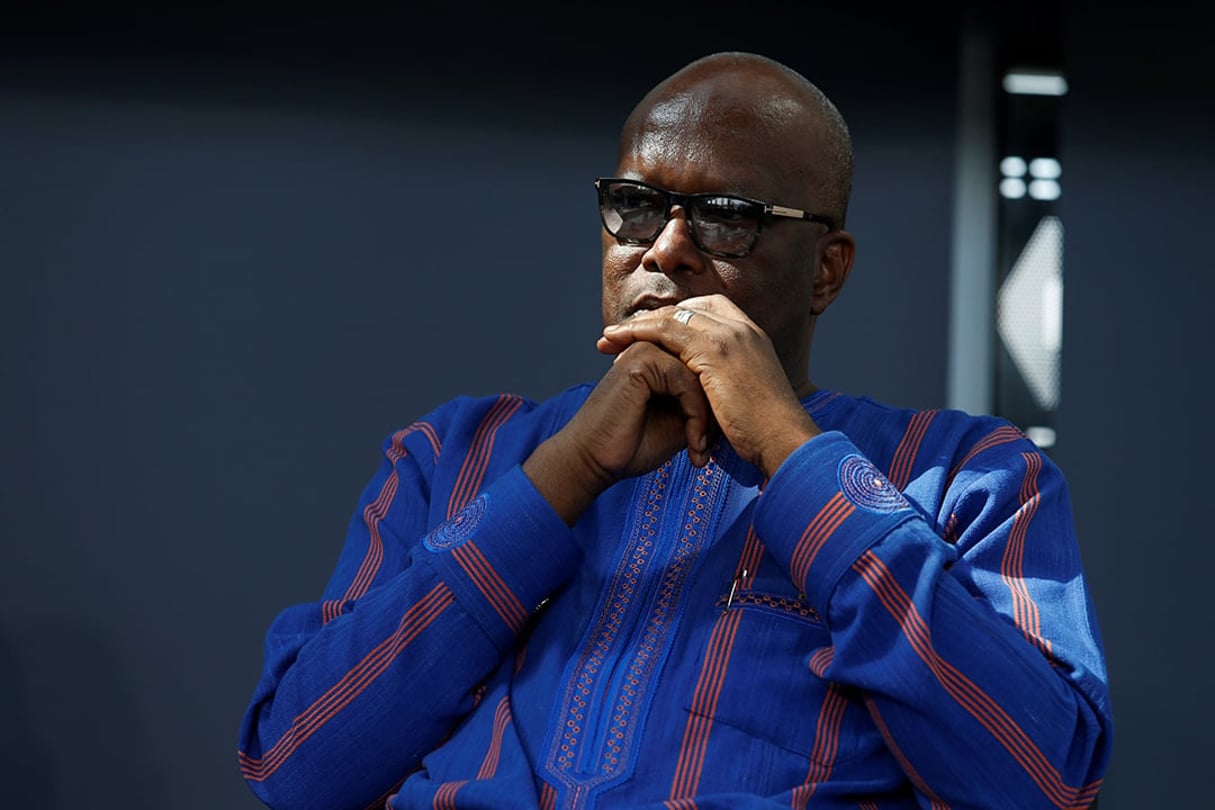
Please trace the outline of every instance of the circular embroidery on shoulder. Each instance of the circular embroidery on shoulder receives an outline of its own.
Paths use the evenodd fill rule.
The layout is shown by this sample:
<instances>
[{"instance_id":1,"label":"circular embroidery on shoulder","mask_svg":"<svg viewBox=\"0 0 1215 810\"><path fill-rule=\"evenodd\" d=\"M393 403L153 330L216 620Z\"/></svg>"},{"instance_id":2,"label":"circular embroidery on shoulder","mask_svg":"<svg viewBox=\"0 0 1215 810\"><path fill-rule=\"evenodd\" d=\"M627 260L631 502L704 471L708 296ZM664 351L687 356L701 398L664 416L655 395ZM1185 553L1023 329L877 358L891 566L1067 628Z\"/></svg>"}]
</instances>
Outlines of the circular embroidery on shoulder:
<instances>
[{"instance_id":1,"label":"circular embroidery on shoulder","mask_svg":"<svg viewBox=\"0 0 1215 810\"><path fill-rule=\"evenodd\" d=\"M841 460L838 471L840 487L844 496L857 507L871 512L884 513L899 511L910 506L901 492L883 476L873 464L860 455L852 454Z\"/></svg>"},{"instance_id":2,"label":"circular embroidery on shoulder","mask_svg":"<svg viewBox=\"0 0 1215 810\"><path fill-rule=\"evenodd\" d=\"M481 493L456 514L426 535L423 541L424 546L431 551L444 551L460 545L473 535L485 514L489 498L488 494Z\"/></svg>"}]
</instances>

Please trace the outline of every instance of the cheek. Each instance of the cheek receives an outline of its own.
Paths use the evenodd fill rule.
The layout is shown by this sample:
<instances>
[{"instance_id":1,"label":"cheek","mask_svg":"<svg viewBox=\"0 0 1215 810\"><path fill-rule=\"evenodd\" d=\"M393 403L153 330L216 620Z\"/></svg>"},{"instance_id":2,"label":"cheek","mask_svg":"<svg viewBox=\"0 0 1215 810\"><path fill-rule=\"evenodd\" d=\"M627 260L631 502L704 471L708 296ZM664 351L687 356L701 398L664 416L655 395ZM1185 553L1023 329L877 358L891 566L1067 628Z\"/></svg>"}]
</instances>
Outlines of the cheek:
<instances>
[{"instance_id":1,"label":"cheek","mask_svg":"<svg viewBox=\"0 0 1215 810\"><path fill-rule=\"evenodd\" d=\"M715 260L713 264L713 279L720 292L750 316L753 316L753 311L762 304L763 299L759 292L754 271L750 272L724 260Z\"/></svg>"},{"instance_id":2,"label":"cheek","mask_svg":"<svg viewBox=\"0 0 1215 810\"><path fill-rule=\"evenodd\" d=\"M602 266L605 283L610 278L620 278L628 275L638 262L637 260L638 252L635 246L623 245L604 232L601 244Z\"/></svg>"},{"instance_id":3,"label":"cheek","mask_svg":"<svg viewBox=\"0 0 1215 810\"><path fill-rule=\"evenodd\" d=\"M602 302L604 324L619 322L631 301L627 291L627 281L636 263L631 258L632 251L624 249L613 241L605 240L602 258Z\"/></svg>"},{"instance_id":4,"label":"cheek","mask_svg":"<svg viewBox=\"0 0 1215 810\"><path fill-rule=\"evenodd\" d=\"M727 296L770 336L778 335L798 326L801 315L809 306L809 288L796 273L782 272L778 267L756 263L742 268L720 264L717 269L720 283Z\"/></svg>"}]
</instances>

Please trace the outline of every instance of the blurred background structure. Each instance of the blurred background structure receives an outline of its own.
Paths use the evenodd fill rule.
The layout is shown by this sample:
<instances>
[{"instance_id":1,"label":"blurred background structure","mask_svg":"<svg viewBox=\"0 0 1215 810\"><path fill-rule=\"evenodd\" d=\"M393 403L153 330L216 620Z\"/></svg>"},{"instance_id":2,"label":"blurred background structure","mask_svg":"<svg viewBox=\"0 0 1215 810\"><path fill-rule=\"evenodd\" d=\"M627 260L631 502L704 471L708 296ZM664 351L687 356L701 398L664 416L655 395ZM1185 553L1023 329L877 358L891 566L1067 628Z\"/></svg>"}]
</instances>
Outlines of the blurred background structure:
<instances>
[{"instance_id":1,"label":"blurred background structure","mask_svg":"<svg viewBox=\"0 0 1215 810\"><path fill-rule=\"evenodd\" d=\"M1041 442L1069 476L1084 558L1107 644L1118 733L1101 809L1201 806L1210 794L1212 625L1207 576L1215 567L1206 465L1215 452L1212 403L1215 80L1209 33L1172 0L1133 6L1061 3L905 5L867 3L742 4L711 1L638 7L503 3L158 8L30 4L0 13L0 808L255 809L235 762L238 724L260 670L262 632L282 607L317 597L335 561L357 494L377 464L380 439L453 395L511 391L538 399L597 376L599 224L590 180L613 169L616 132L635 99L686 60L720 49L758 50L800 70L836 101L853 129L858 174L848 224L860 247L849 288L820 324L811 371L818 385L910 406L955 405L1007 415Z\"/></svg>"}]
</instances>

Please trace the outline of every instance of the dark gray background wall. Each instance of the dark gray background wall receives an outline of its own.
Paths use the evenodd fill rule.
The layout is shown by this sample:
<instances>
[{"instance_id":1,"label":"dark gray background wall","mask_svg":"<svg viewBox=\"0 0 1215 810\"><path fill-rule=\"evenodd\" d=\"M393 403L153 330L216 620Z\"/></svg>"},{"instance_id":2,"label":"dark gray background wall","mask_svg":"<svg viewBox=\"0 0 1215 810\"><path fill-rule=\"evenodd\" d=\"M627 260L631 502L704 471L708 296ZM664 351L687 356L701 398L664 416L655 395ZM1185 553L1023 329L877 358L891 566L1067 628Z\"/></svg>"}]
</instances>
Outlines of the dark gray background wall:
<instances>
[{"instance_id":1,"label":"dark gray background wall","mask_svg":"<svg viewBox=\"0 0 1215 810\"><path fill-rule=\"evenodd\" d=\"M613 168L615 133L633 100L687 59L724 47L763 51L800 69L836 100L853 128L859 167L849 225L861 246L849 289L821 325L811 372L818 384L916 406L943 404L959 7L927 16L868 5L811 4L779 15L716 2L646 12L644 25L611 19L622 10L525 12L486 5L445 10L33 12L11 15L0 28L0 543L0 807L255 808L235 763L236 729L259 670L261 634L279 609L317 596L335 559L356 494L375 467L380 438L454 394L508 390L539 398L603 372L598 353L598 225L590 179ZM1213 432L1207 413L1214 290L1205 235L1211 220L1211 77L1199 31L1172 17L1070 11L1064 43L1071 85L1064 121L1066 264L1064 399L1057 456L1071 480L1086 563L1105 629L1119 736L1102 808L1179 806L1204 797L1212 714L1198 687L1209 681L1211 612L1204 599L1213 554L1202 512Z\"/></svg>"},{"instance_id":2,"label":"dark gray background wall","mask_svg":"<svg viewBox=\"0 0 1215 810\"><path fill-rule=\"evenodd\" d=\"M1208 470L1215 447L1215 421L1211 420L1215 284L1210 225L1214 217L1215 71L1206 32L1167 6L1148 14L1077 18L1068 41L1072 96L1065 107L1062 163L1067 173L1061 215L1066 225L1063 382L1058 460L1068 475L1088 573L1101 612L1116 715L1115 756L1101 808L1209 806L1215 711L1202 692L1213 683L1215 619L1208 576L1215 566L1215 537L1209 517Z\"/></svg>"}]
</instances>

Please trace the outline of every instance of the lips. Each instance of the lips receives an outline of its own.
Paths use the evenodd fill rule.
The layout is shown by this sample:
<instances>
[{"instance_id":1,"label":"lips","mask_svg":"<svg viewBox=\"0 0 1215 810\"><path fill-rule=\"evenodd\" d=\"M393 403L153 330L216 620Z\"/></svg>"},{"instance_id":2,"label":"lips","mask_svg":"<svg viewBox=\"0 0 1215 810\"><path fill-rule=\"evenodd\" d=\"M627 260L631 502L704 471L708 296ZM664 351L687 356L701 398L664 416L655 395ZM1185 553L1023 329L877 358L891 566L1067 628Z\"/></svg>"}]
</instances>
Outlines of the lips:
<instances>
[{"instance_id":1,"label":"lips","mask_svg":"<svg viewBox=\"0 0 1215 810\"><path fill-rule=\"evenodd\" d=\"M662 297L649 294L638 297L632 302L625 314L625 318L631 317L639 312L652 310L665 306L674 305L683 299L676 297Z\"/></svg>"}]
</instances>

